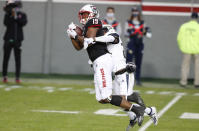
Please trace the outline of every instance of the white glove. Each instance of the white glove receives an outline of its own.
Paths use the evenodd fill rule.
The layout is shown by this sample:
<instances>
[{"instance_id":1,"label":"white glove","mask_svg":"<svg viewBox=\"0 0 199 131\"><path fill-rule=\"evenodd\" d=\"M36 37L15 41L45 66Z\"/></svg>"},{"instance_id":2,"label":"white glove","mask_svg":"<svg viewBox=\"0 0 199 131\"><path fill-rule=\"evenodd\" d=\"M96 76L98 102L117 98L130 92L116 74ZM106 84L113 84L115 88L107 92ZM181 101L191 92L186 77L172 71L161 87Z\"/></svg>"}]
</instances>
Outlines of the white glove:
<instances>
[{"instance_id":1,"label":"white glove","mask_svg":"<svg viewBox=\"0 0 199 131\"><path fill-rule=\"evenodd\" d=\"M151 38L152 37L152 33L147 32L146 35L147 38Z\"/></svg>"},{"instance_id":2,"label":"white glove","mask_svg":"<svg viewBox=\"0 0 199 131\"><path fill-rule=\"evenodd\" d=\"M93 44L95 43L93 38L84 38L84 49L87 49L88 45Z\"/></svg>"},{"instance_id":3,"label":"white glove","mask_svg":"<svg viewBox=\"0 0 199 131\"><path fill-rule=\"evenodd\" d=\"M84 38L84 42L85 41L89 44L94 44L95 43L93 38Z\"/></svg>"},{"instance_id":4,"label":"white glove","mask_svg":"<svg viewBox=\"0 0 199 131\"><path fill-rule=\"evenodd\" d=\"M75 39L75 38L77 35L77 33L72 29L67 29L67 32L68 36L74 39Z\"/></svg>"},{"instance_id":5,"label":"white glove","mask_svg":"<svg viewBox=\"0 0 199 131\"><path fill-rule=\"evenodd\" d=\"M76 26L72 21L70 25L68 25L68 27L69 29L74 30L76 29Z\"/></svg>"}]
</instances>

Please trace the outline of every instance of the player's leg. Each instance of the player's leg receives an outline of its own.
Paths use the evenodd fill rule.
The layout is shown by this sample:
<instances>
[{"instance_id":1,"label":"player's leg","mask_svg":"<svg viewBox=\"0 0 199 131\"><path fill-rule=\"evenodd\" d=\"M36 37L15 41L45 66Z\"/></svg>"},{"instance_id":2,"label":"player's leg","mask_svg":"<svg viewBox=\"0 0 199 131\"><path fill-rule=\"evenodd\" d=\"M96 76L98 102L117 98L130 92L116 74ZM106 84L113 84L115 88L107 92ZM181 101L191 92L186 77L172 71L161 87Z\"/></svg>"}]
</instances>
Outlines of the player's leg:
<instances>
[{"instance_id":1,"label":"player's leg","mask_svg":"<svg viewBox=\"0 0 199 131\"><path fill-rule=\"evenodd\" d=\"M10 43L6 41L4 43L4 48L3 46L4 51L3 60L3 71L2 69L3 81L6 82L7 82L7 73L9 60L12 48L12 43Z\"/></svg>"},{"instance_id":2,"label":"player's leg","mask_svg":"<svg viewBox=\"0 0 199 131\"><path fill-rule=\"evenodd\" d=\"M124 70L128 72L129 75L130 73L130 77L128 77L128 93L127 100L131 102L134 102L145 108L145 113L149 115L151 118L154 124L157 125L158 120L156 108L154 107L146 107L144 102L139 93L137 92L133 92L134 80L134 74L133 74L135 70L135 67L133 63L128 63L126 67L124 68L126 69L121 69L119 70ZM132 120L134 119L130 119L130 123L128 127L127 129L130 128L129 126L133 126L134 124L135 122L136 124L136 119ZM131 68L133 69L130 69Z\"/></svg>"},{"instance_id":3,"label":"player's leg","mask_svg":"<svg viewBox=\"0 0 199 131\"><path fill-rule=\"evenodd\" d=\"M123 96L123 98L127 99L128 92L129 94L133 93L131 92L133 91L129 92L127 86L128 86L127 81L127 72L125 72L119 75L115 75L115 77L113 83L113 90L115 95L119 95ZM116 56L118 57L114 59L114 56L113 58L114 68L114 72L116 72L120 70L122 70L128 66L128 70L130 70L129 67L130 65L128 64L127 66L126 64L124 56L123 55L121 56ZM129 116L130 120L128 127L127 126L127 131L134 126L137 122L136 114L135 113L128 110L124 110L127 114ZM133 80L131 84L135 83L134 82L134 78ZM132 91L133 89L131 88Z\"/></svg>"},{"instance_id":4,"label":"player's leg","mask_svg":"<svg viewBox=\"0 0 199 131\"><path fill-rule=\"evenodd\" d=\"M135 73L136 77L135 75L136 80L136 84L139 85L141 85L140 77L141 75L141 66L142 62L143 52L142 53L143 49L143 46L145 45L141 44L139 46L138 44L135 52L135 57L136 71L136 75Z\"/></svg>"},{"instance_id":5,"label":"player's leg","mask_svg":"<svg viewBox=\"0 0 199 131\"><path fill-rule=\"evenodd\" d=\"M127 66L125 63L126 67L124 68L118 68L117 71L118 69L120 70L115 72L121 72L119 71L124 70L125 72L122 71L122 74L116 75L116 77L114 78L118 78L123 77L121 78L125 79L124 76L125 78L127 74L128 75L127 80L125 82L129 83L125 85L129 86L125 88L129 88L127 90L127 97L128 95L127 99L128 101L137 103L138 104L145 107L144 101L143 100L140 96L138 92L133 92L134 82L135 78L134 80L134 72L136 69L136 68L135 64L131 62L132 63L127 63ZM125 86L123 87L117 87L120 88L124 88ZM117 93L120 94L120 92ZM116 80L117 82L117 79L115 79Z\"/></svg>"},{"instance_id":6,"label":"player's leg","mask_svg":"<svg viewBox=\"0 0 199 131\"><path fill-rule=\"evenodd\" d=\"M144 112L149 116L154 124L155 125L159 124L158 123L158 119L156 107L145 107L145 108ZM128 125L132 125L131 124L136 122L136 119L133 120L133 119L129 122L132 122ZM134 104L134 106L140 107L144 107L143 106L136 104Z\"/></svg>"},{"instance_id":7,"label":"player's leg","mask_svg":"<svg viewBox=\"0 0 199 131\"><path fill-rule=\"evenodd\" d=\"M141 125L143 121L144 110L143 107L138 107L133 105L120 95L112 95L112 60L110 56L108 55L104 55L99 58L93 63L95 74L95 83L97 84L96 88L98 88L98 92L96 92L96 96L97 100L101 103L110 103L115 106L121 107L122 108L127 109L130 111L134 111L138 118L138 124Z\"/></svg>"},{"instance_id":8,"label":"player's leg","mask_svg":"<svg viewBox=\"0 0 199 131\"><path fill-rule=\"evenodd\" d=\"M113 82L115 83L113 87L114 92L115 91L114 95L115 94L127 97L127 81L126 77L127 73L126 72L120 75L115 75L114 80ZM121 56L119 57L119 56L113 60L114 62L113 61L114 67L114 72L115 72L126 67L126 64L124 56L122 56L124 58L120 58ZM120 60L117 60L118 59Z\"/></svg>"},{"instance_id":9,"label":"player's leg","mask_svg":"<svg viewBox=\"0 0 199 131\"><path fill-rule=\"evenodd\" d=\"M16 42L14 46L14 54L16 69L16 82L21 82L19 80L20 76L21 64L21 42Z\"/></svg>"},{"instance_id":10,"label":"player's leg","mask_svg":"<svg viewBox=\"0 0 199 131\"><path fill-rule=\"evenodd\" d=\"M113 94L116 95L120 95L124 98L127 99L128 90L127 87L127 78L126 80L127 76L126 78L127 73L124 73L120 75L115 75L113 82ZM128 110L123 110L126 112L130 119L129 124L126 130L127 131L129 131L137 122L137 118L135 113ZM126 65L125 60L123 65L122 63L124 62L121 61L119 62L117 62L114 64L115 68L114 72L115 72L119 69L120 71L120 69L124 69Z\"/></svg>"},{"instance_id":11,"label":"player's leg","mask_svg":"<svg viewBox=\"0 0 199 131\"><path fill-rule=\"evenodd\" d=\"M196 54L194 55L195 59L195 75L194 86L197 88L199 88L199 54Z\"/></svg>"},{"instance_id":12,"label":"player's leg","mask_svg":"<svg viewBox=\"0 0 199 131\"><path fill-rule=\"evenodd\" d=\"M124 98L120 97L122 96L117 95L113 95L111 96L106 99L103 100L107 100L113 105L118 106L122 108L126 109L135 113L138 120L138 125L141 126L144 119L144 111L145 109L141 106L137 106L134 104L132 104Z\"/></svg>"},{"instance_id":13,"label":"player's leg","mask_svg":"<svg viewBox=\"0 0 199 131\"><path fill-rule=\"evenodd\" d=\"M132 62L133 58L133 43L134 42L130 41L127 46L126 58L126 62Z\"/></svg>"},{"instance_id":14,"label":"player's leg","mask_svg":"<svg viewBox=\"0 0 199 131\"><path fill-rule=\"evenodd\" d=\"M128 87L127 92L127 96L131 96L130 95L133 93L134 81L134 73L127 73L127 89ZM128 97L127 97L127 99L128 101Z\"/></svg>"},{"instance_id":15,"label":"player's leg","mask_svg":"<svg viewBox=\"0 0 199 131\"><path fill-rule=\"evenodd\" d=\"M145 109L145 113L151 117L151 119L155 125L157 125L158 119L157 115L157 111L155 107L146 107L144 102L139 93L137 92L133 92L133 93L127 96L127 99L128 101L137 103L138 105L143 107ZM130 83L135 79L129 79L128 83L129 83L130 86ZM129 86L127 87L131 90L133 90L133 87ZM131 120L129 125L130 125L135 122L132 121L134 120ZM133 74L132 72L131 74ZM130 76L129 78L131 78Z\"/></svg>"},{"instance_id":16,"label":"player's leg","mask_svg":"<svg viewBox=\"0 0 199 131\"><path fill-rule=\"evenodd\" d=\"M182 63L181 68L181 76L180 85L182 86L186 86L187 84L187 80L189 73L190 66L191 54L184 54Z\"/></svg>"}]
</instances>

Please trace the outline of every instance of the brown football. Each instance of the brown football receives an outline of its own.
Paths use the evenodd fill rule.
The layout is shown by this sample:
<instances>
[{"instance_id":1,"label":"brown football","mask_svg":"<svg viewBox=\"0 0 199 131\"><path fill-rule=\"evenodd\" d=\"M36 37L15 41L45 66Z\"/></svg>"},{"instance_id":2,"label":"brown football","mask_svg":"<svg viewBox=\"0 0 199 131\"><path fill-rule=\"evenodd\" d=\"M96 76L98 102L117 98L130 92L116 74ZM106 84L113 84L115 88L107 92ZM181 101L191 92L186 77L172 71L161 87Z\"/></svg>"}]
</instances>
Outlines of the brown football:
<instances>
[{"instance_id":1,"label":"brown football","mask_svg":"<svg viewBox=\"0 0 199 131\"><path fill-rule=\"evenodd\" d=\"M83 32L82 28L77 25L76 26L75 32L80 36L82 36Z\"/></svg>"}]
</instances>

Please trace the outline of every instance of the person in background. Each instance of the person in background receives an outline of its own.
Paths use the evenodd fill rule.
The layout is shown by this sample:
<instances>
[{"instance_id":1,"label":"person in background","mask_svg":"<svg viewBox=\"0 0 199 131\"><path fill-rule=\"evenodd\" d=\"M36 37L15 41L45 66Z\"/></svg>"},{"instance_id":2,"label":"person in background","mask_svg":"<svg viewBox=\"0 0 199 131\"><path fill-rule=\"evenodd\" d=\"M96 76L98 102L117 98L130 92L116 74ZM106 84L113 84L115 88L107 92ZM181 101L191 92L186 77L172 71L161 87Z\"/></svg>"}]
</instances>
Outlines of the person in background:
<instances>
[{"instance_id":1,"label":"person in background","mask_svg":"<svg viewBox=\"0 0 199 131\"><path fill-rule=\"evenodd\" d=\"M3 82L6 83L8 82L7 76L8 64L12 48L13 50L14 48L14 52L16 71L16 83L20 83L20 78L21 60L21 45L24 38L23 35L23 28L27 23L27 17L25 13L19 10L22 8L22 2L18 0L9 0L5 2L7 3L6 4L4 8L5 13L4 20L4 24L6 27L6 31L4 35L4 43L3 50L4 48L3 63L3 68L2 72L3 78Z\"/></svg>"},{"instance_id":2,"label":"person in background","mask_svg":"<svg viewBox=\"0 0 199 131\"><path fill-rule=\"evenodd\" d=\"M143 52L144 47L143 38L145 35L149 38L153 37L152 36L151 32L149 27L146 27L144 22L141 18L141 14L137 7L133 7L131 11L132 11L131 15L129 19L125 24L125 36L129 38L129 41L127 45L126 60L127 63L132 61L136 64L136 68L135 77L136 83L137 85L141 85L140 76L141 78L141 66L142 62Z\"/></svg>"},{"instance_id":3,"label":"person in background","mask_svg":"<svg viewBox=\"0 0 199 131\"><path fill-rule=\"evenodd\" d=\"M120 23L116 20L115 15L115 11L114 7L107 7L106 14L106 16L104 20L102 21L104 25L105 24L112 25L112 26L116 31L119 35L121 35L121 31L122 33L121 28L121 27Z\"/></svg>"},{"instance_id":4,"label":"person in background","mask_svg":"<svg viewBox=\"0 0 199 131\"><path fill-rule=\"evenodd\" d=\"M195 75L194 86L197 88L199 88L199 25L197 21L198 17L198 14L195 12L193 12L191 16L191 20L188 22L183 24L180 28L177 36L177 40L180 51L183 53L183 59L181 67L181 77L180 84L183 88L184 87L187 85L187 79L189 74L191 57L194 57L195 63Z\"/></svg>"}]
</instances>

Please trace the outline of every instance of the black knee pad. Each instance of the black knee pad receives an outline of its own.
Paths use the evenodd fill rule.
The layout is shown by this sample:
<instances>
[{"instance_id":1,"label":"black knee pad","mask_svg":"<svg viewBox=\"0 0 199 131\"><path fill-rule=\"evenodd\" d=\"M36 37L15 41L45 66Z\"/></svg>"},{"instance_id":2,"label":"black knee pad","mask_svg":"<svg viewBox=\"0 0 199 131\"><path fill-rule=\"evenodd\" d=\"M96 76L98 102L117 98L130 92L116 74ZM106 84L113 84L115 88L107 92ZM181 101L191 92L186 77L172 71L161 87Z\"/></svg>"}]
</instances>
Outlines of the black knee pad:
<instances>
[{"instance_id":1,"label":"black knee pad","mask_svg":"<svg viewBox=\"0 0 199 131\"><path fill-rule=\"evenodd\" d=\"M127 100L131 102L134 102L144 107L145 107L145 104L143 100L139 94L138 92L133 92L133 94L131 94L131 95L127 97Z\"/></svg>"},{"instance_id":2,"label":"black knee pad","mask_svg":"<svg viewBox=\"0 0 199 131\"><path fill-rule=\"evenodd\" d=\"M116 106L120 106L120 105L122 101L122 97L117 95L113 95L111 101L110 102L111 104Z\"/></svg>"}]
</instances>

